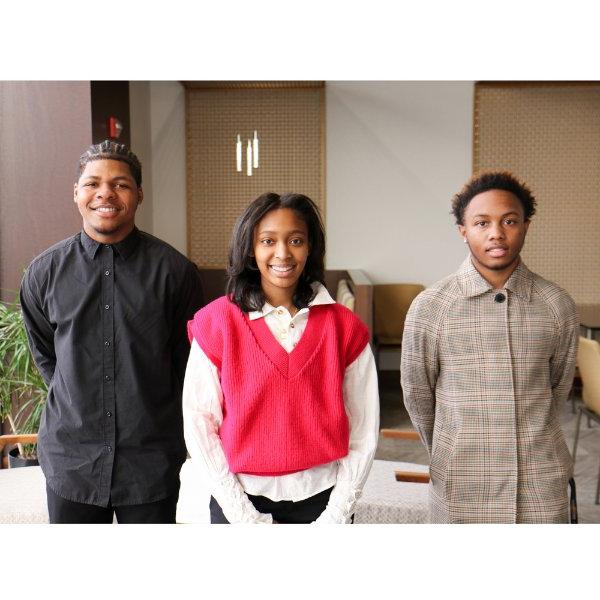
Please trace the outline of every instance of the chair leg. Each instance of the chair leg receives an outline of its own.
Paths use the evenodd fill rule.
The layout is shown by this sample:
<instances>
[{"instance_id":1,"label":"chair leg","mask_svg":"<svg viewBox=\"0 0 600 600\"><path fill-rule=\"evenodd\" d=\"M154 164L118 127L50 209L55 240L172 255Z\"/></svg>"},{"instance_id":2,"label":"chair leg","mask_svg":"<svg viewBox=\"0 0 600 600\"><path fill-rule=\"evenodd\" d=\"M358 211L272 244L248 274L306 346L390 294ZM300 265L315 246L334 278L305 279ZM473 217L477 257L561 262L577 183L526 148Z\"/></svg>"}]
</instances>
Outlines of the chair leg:
<instances>
[{"instance_id":1,"label":"chair leg","mask_svg":"<svg viewBox=\"0 0 600 600\"><path fill-rule=\"evenodd\" d=\"M574 470L575 465L579 434L582 414L581 406L579 412L577 419L576 429L574 441L572 454L573 462L573 468Z\"/></svg>"}]
</instances>

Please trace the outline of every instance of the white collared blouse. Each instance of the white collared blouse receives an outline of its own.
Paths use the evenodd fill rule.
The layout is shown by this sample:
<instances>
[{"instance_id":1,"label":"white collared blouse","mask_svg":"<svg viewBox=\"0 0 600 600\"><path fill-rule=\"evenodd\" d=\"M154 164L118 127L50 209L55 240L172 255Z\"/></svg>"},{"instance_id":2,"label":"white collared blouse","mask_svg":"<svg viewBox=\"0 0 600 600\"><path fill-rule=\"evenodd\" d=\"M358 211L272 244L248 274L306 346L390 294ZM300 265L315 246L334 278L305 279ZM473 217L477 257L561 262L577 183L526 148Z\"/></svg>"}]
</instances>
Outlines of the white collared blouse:
<instances>
[{"instance_id":1,"label":"white collared blouse","mask_svg":"<svg viewBox=\"0 0 600 600\"><path fill-rule=\"evenodd\" d=\"M379 399L376 368L372 350L368 344L355 361L346 368L343 385L343 397L350 428L349 453L344 458L295 473L278 476L237 475L230 472L218 433L223 417L222 410L223 398L218 369L208 358L194 339L187 366L183 392L184 431L187 448L205 483L231 523L251 522L272 523L271 515L258 513L246 494L265 496L274 501L290 500L299 501L333 487L327 507L316 523L345 523L349 521L368 475L377 446L379 426ZM249 312L248 317L252 320L263 318L273 335L287 352L291 352L300 339L306 327L312 306L335 303L323 285L317 284L315 297L306 308L299 310L293 317L284 306L274 307L266 302L261 311Z\"/></svg>"}]
</instances>

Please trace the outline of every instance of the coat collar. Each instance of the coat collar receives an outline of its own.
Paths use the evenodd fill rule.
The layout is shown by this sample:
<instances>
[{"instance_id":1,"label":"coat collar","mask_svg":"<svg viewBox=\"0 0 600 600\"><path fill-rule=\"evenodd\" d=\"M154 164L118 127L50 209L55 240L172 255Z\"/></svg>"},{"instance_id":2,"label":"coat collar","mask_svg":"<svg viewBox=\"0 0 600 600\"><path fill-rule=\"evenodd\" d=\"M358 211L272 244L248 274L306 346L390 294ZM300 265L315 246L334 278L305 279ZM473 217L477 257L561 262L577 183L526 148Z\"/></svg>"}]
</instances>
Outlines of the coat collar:
<instances>
[{"instance_id":1,"label":"coat collar","mask_svg":"<svg viewBox=\"0 0 600 600\"><path fill-rule=\"evenodd\" d=\"M467 297L473 297L484 293L494 288L484 279L474 266L470 254L469 254L458 270L456 274L459 286L463 294ZM533 281L533 274L524 264L520 258L519 264L513 272L504 286L504 288L514 293L518 296L528 301L530 300Z\"/></svg>"}]
</instances>

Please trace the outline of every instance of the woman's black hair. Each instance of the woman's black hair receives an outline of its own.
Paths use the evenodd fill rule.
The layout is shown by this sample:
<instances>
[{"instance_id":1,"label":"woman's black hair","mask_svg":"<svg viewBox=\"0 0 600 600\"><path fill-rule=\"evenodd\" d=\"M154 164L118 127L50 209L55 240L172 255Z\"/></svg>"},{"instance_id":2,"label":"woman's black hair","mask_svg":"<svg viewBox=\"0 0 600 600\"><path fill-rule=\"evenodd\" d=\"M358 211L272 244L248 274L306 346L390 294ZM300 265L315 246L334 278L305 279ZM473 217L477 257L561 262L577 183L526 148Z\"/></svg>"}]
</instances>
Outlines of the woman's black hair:
<instances>
[{"instance_id":1,"label":"woman's black hair","mask_svg":"<svg viewBox=\"0 0 600 600\"><path fill-rule=\"evenodd\" d=\"M268 212L278 209L292 209L306 224L308 231L309 253L304 269L299 279L293 298L294 305L298 308L305 308L316 294L310 285L315 282L324 283L325 234L319 210L315 203L304 194L288 193L281 195L274 193L264 193L249 205L238 219L234 227L229 250L227 293L231 300L245 312L261 310L266 300L261 284L261 276L253 255L255 227Z\"/></svg>"}]
</instances>

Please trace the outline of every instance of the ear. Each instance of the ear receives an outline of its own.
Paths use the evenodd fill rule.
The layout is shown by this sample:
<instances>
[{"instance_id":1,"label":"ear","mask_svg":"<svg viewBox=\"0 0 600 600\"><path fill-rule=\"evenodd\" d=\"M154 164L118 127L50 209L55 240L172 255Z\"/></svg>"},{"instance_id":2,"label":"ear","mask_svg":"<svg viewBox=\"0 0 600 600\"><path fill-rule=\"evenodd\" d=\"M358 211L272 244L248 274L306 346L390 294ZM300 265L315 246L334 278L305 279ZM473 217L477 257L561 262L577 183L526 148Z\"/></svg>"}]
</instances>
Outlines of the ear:
<instances>
[{"instance_id":1,"label":"ear","mask_svg":"<svg viewBox=\"0 0 600 600\"><path fill-rule=\"evenodd\" d=\"M531 222L530 220L525 220L524 223L525 230L525 234L527 234L529 226Z\"/></svg>"},{"instance_id":2,"label":"ear","mask_svg":"<svg viewBox=\"0 0 600 600\"><path fill-rule=\"evenodd\" d=\"M459 235L464 239L462 240L466 243L467 242L466 233L466 229L464 225L458 225L458 229Z\"/></svg>"},{"instance_id":3,"label":"ear","mask_svg":"<svg viewBox=\"0 0 600 600\"><path fill-rule=\"evenodd\" d=\"M137 191L138 195L137 205L140 205L143 201L143 196L144 198L143 191L143 190L140 186Z\"/></svg>"},{"instance_id":4,"label":"ear","mask_svg":"<svg viewBox=\"0 0 600 600\"><path fill-rule=\"evenodd\" d=\"M77 196L78 184L76 183L74 183L74 190L73 197L75 204L77 201Z\"/></svg>"}]
</instances>

